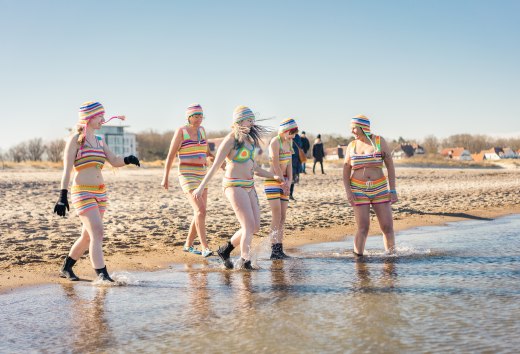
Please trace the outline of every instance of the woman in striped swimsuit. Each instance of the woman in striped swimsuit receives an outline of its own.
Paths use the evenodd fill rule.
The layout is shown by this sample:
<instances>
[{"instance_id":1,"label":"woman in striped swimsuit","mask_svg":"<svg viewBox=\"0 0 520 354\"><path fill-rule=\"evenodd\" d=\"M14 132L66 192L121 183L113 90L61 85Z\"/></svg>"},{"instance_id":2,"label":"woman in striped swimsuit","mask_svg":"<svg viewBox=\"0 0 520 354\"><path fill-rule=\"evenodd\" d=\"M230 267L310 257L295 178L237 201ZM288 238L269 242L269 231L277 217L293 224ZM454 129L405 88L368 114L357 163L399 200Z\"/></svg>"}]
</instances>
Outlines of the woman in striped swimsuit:
<instances>
[{"instance_id":1,"label":"woman in striped swimsuit","mask_svg":"<svg viewBox=\"0 0 520 354\"><path fill-rule=\"evenodd\" d=\"M206 185L223 163L227 161L223 184L224 192L231 204L241 227L231 238L229 242L218 249L217 253L223 261L226 268L230 269L234 267L230 259L230 255L233 249L240 245L241 257L237 262L236 268L246 269L250 270L254 269L251 263L251 242L254 234L260 229L260 209L257 195L254 185L254 174L263 177L282 181L282 178L259 167L254 160L255 147L259 145L261 137L268 131L264 128L255 124L255 116L249 108L244 106L240 106L235 109L233 116L233 130L224 139L218 149L214 163L200 185L192 194L198 199L203 197L204 189Z\"/></svg>"},{"instance_id":2,"label":"woman in striped swimsuit","mask_svg":"<svg viewBox=\"0 0 520 354\"><path fill-rule=\"evenodd\" d=\"M370 224L370 205L372 205L378 219L380 227L383 233L385 250L390 253L394 252L395 244L391 204L397 202L395 171L390 149L384 139L371 133L369 119L362 114L351 119L351 131L355 138L347 148L343 172L343 180L348 201L354 209L355 219L358 227L354 241L354 253L357 257L363 255ZM383 172L383 162L387 169L388 181Z\"/></svg>"},{"instance_id":3,"label":"woman in striped swimsuit","mask_svg":"<svg viewBox=\"0 0 520 354\"><path fill-rule=\"evenodd\" d=\"M264 188L272 212L271 233L272 252L270 257L272 260L291 258L283 252L283 231L289 199L289 188L293 179L292 160L292 140L299 130L294 119L290 118L281 122L277 136L272 139L269 145L270 165L270 171L277 175L284 176L285 181L281 183L277 181L269 179L265 181Z\"/></svg>"},{"instance_id":4,"label":"woman in striped swimsuit","mask_svg":"<svg viewBox=\"0 0 520 354\"><path fill-rule=\"evenodd\" d=\"M169 174L175 157L177 154L179 159L178 172L180 185L193 209L193 218L183 250L191 253L208 257L213 254L208 245L206 235L206 227L205 223L206 217L207 195L207 189L204 190L202 198L196 199L192 196L191 192L197 188L206 174L207 166L207 158L213 159L206 138L205 131L201 124L204 117L202 107L198 104L193 104L187 108L186 113L187 124L177 129L171 142L161 185L167 190L169 186ZM193 245L195 238L198 234L202 249L202 251L197 250Z\"/></svg>"},{"instance_id":5,"label":"woman in striped swimsuit","mask_svg":"<svg viewBox=\"0 0 520 354\"><path fill-rule=\"evenodd\" d=\"M88 248L91 262L99 278L106 281L113 281L109 275L104 260L102 246L104 233L103 228L103 215L106 210L108 198L101 171L106 160L114 167L120 167L130 164L140 165L138 159L132 155L123 158L114 154L108 147L101 136L94 135L94 131L100 129L102 124L106 123L104 118L105 110L99 102L85 102L80 108L79 113L78 132L69 138L65 148L64 157L64 170L61 182L61 195L53 211L64 218L69 207L67 196L69 183L73 168L75 173L72 178L71 201L82 223L82 232L80 237L76 240L64 262L60 272L60 276L76 281L80 279L73 272L72 267ZM108 121L115 118L125 120L124 116L111 117Z\"/></svg>"}]
</instances>

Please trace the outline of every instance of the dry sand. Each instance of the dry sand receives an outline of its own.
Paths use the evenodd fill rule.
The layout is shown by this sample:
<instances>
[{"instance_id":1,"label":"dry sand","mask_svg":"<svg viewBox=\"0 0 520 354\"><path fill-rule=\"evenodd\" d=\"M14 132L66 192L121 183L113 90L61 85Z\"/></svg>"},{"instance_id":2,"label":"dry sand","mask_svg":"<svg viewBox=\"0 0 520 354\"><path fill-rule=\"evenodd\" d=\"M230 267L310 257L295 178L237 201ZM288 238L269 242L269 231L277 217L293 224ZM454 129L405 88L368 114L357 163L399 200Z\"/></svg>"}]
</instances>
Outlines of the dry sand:
<instances>
[{"instance_id":1,"label":"dry sand","mask_svg":"<svg viewBox=\"0 0 520 354\"><path fill-rule=\"evenodd\" d=\"M167 192L160 187L162 168L130 168L114 170L106 168L104 174L110 197L110 205L105 217L106 237L104 247L106 260L110 272L126 270L154 270L164 268L175 262L189 263L204 262L203 257L181 252L191 219L192 212L178 184L175 171L170 178L172 188ZM0 221L0 293L26 285L64 282L56 275L62 260L79 234L80 223L73 210L64 220L51 212L58 197L61 170L0 170L0 198L2 202ZM413 168L397 167L397 185L400 201L393 205L396 230L423 225L430 225L465 219L482 219L520 212L520 170L451 169ZM286 249L305 243L339 240L353 234L355 230L352 207L347 206L339 168L328 166L327 175L301 175L301 181L295 188L296 202L291 202L286 225ZM209 186L207 228L210 247L215 250L239 228L234 214L220 187L223 172L219 172ZM270 212L263 190L262 179L256 179L262 214L262 230L255 238L255 244L265 241L270 220ZM86 254L75 267L78 276L88 279L95 278ZM376 219L373 218L371 234L380 234ZM345 248L352 249L351 242L345 242Z\"/></svg>"}]
</instances>

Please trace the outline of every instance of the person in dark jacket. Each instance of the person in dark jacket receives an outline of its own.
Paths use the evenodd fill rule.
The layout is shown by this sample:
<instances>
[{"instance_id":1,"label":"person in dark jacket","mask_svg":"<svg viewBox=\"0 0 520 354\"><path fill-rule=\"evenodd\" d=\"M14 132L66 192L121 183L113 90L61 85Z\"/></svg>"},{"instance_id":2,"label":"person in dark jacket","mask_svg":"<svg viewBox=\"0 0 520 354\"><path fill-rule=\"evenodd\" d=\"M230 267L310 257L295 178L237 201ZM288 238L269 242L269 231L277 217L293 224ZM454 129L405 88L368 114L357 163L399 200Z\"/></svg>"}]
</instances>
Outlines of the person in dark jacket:
<instances>
[{"instance_id":1,"label":"person in dark jacket","mask_svg":"<svg viewBox=\"0 0 520 354\"><path fill-rule=\"evenodd\" d=\"M310 144L309 140L306 136L305 130L304 132L303 130L300 139L301 137L301 146L304 153L307 157L307 154L310 149ZM301 172L305 174L306 174L306 163L305 161L301 161Z\"/></svg>"},{"instance_id":2,"label":"person in dark jacket","mask_svg":"<svg viewBox=\"0 0 520 354\"><path fill-rule=\"evenodd\" d=\"M325 155L323 144L321 140L321 134L318 134L313 146L313 150L312 154L314 159L313 172L314 175L315 173L315 169L316 163L320 162L322 174L325 174L323 166L323 159Z\"/></svg>"},{"instance_id":3,"label":"person in dark jacket","mask_svg":"<svg viewBox=\"0 0 520 354\"><path fill-rule=\"evenodd\" d=\"M299 149L302 149L302 145L301 138L297 133L292 142L292 148L293 150L292 159L293 177L290 188L290 194L289 199L295 201L294 196L293 198L294 185L299 182L299 175L302 169L302 164L299 155Z\"/></svg>"}]
</instances>

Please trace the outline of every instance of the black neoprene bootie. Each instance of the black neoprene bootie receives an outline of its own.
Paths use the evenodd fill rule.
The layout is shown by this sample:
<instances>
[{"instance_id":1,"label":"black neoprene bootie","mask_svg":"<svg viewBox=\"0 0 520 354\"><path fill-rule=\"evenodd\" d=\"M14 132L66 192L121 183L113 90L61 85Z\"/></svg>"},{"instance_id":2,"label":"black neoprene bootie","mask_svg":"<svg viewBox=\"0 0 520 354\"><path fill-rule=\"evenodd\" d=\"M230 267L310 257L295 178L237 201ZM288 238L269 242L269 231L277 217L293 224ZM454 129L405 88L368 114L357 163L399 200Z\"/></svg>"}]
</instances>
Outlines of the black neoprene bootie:
<instances>
[{"instance_id":1,"label":"black neoprene bootie","mask_svg":"<svg viewBox=\"0 0 520 354\"><path fill-rule=\"evenodd\" d=\"M235 265L236 269L247 270L255 270L255 269L252 265L251 260L247 260L247 261L243 258L241 257L237 262Z\"/></svg>"},{"instance_id":2,"label":"black neoprene bootie","mask_svg":"<svg viewBox=\"0 0 520 354\"><path fill-rule=\"evenodd\" d=\"M287 259L291 258L290 256L286 255L283 251L283 244L281 243L275 243L277 244L272 244L272 253L270 259L273 260Z\"/></svg>"},{"instance_id":3,"label":"black neoprene bootie","mask_svg":"<svg viewBox=\"0 0 520 354\"><path fill-rule=\"evenodd\" d=\"M100 269L95 269L95 271L98 276L98 278L102 278L100 279L104 281L114 282L114 281L109 275L106 266Z\"/></svg>"},{"instance_id":4,"label":"black neoprene bootie","mask_svg":"<svg viewBox=\"0 0 520 354\"><path fill-rule=\"evenodd\" d=\"M230 259L230 255L233 250L235 247L228 241L229 242L225 245L220 247L217 251L218 256L221 258L224 263L224 266L228 269L233 269L233 264Z\"/></svg>"},{"instance_id":5,"label":"black neoprene bootie","mask_svg":"<svg viewBox=\"0 0 520 354\"><path fill-rule=\"evenodd\" d=\"M60 277L70 279L68 280L74 281L78 281L80 280L74 273L72 269L76 262L77 261L71 258L72 257L67 256L60 270Z\"/></svg>"}]
</instances>

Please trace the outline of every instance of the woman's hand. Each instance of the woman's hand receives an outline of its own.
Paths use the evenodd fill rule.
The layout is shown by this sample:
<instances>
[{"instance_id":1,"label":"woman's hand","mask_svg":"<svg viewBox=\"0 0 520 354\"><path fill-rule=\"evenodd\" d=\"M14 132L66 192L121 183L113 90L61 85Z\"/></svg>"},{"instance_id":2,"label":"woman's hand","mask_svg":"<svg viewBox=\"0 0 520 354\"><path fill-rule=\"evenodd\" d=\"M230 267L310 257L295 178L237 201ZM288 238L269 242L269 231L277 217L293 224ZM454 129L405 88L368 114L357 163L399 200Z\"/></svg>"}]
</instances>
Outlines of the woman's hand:
<instances>
[{"instance_id":1,"label":"woman's hand","mask_svg":"<svg viewBox=\"0 0 520 354\"><path fill-rule=\"evenodd\" d=\"M285 181L283 177L277 175L273 175L273 179L281 183L285 183L283 182Z\"/></svg>"},{"instance_id":2,"label":"woman's hand","mask_svg":"<svg viewBox=\"0 0 520 354\"><path fill-rule=\"evenodd\" d=\"M348 192L346 192L348 202L349 202L351 206L352 206L356 205L354 203L354 196L352 192L350 191Z\"/></svg>"},{"instance_id":3,"label":"woman's hand","mask_svg":"<svg viewBox=\"0 0 520 354\"><path fill-rule=\"evenodd\" d=\"M196 199L200 198L202 196L204 189L203 187L202 189L200 185L199 187L192 192L193 197Z\"/></svg>"},{"instance_id":4,"label":"woman's hand","mask_svg":"<svg viewBox=\"0 0 520 354\"><path fill-rule=\"evenodd\" d=\"M390 191L391 201L390 199L391 204L393 204L397 202L398 202L398 198L397 193L395 190L391 190L393 191Z\"/></svg>"},{"instance_id":5,"label":"woman's hand","mask_svg":"<svg viewBox=\"0 0 520 354\"><path fill-rule=\"evenodd\" d=\"M285 195L288 195L290 193L290 189L291 181L284 177L281 187Z\"/></svg>"},{"instance_id":6,"label":"woman's hand","mask_svg":"<svg viewBox=\"0 0 520 354\"><path fill-rule=\"evenodd\" d=\"M164 176L162 180L161 185L165 190L168 190L169 184L169 180L168 182L169 178L166 176Z\"/></svg>"}]
</instances>

